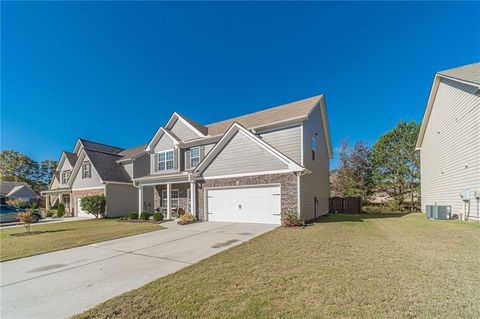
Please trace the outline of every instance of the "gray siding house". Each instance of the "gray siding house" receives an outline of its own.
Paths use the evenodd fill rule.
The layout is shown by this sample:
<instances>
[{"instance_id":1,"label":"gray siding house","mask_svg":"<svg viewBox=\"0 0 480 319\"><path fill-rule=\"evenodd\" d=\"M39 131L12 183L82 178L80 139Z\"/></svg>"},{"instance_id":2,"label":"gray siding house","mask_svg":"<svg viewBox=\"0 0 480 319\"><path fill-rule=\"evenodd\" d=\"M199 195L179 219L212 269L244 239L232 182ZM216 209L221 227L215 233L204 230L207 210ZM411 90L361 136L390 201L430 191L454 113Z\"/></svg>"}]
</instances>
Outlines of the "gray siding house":
<instances>
[{"instance_id":1,"label":"gray siding house","mask_svg":"<svg viewBox=\"0 0 480 319\"><path fill-rule=\"evenodd\" d=\"M314 97L211 124L203 125L177 113L173 114L165 125L159 128L145 148L145 153L137 156L133 162L133 172L139 172L133 179L133 185L138 188L137 210L153 212L157 210L164 211L168 217L179 209L193 213L198 220L249 222L279 224L282 212L293 211L306 221L328 213L329 179L329 160L332 154L324 95Z\"/></svg>"},{"instance_id":2,"label":"gray siding house","mask_svg":"<svg viewBox=\"0 0 480 319\"><path fill-rule=\"evenodd\" d=\"M421 167L421 196L422 210L425 211L426 205L444 205L451 206L452 212L463 216L466 210L466 219L479 220L480 184L480 63L473 64L439 72L435 76L416 147L420 151Z\"/></svg>"}]
</instances>

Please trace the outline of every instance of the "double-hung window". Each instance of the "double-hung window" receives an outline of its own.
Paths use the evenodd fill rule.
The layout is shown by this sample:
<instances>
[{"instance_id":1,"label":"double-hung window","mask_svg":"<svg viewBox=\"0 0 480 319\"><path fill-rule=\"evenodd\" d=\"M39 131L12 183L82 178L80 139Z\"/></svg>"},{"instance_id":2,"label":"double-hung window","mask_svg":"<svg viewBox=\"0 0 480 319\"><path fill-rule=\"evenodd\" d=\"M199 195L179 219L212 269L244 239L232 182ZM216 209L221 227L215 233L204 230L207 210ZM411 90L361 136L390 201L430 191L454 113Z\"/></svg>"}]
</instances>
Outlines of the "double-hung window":
<instances>
[{"instance_id":1,"label":"double-hung window","mask_svg":"<svg viewBox=\"0 0 480 319\"><path fill-rule=\"evenodd\" d=\"M171 192L171 208L178 208L179 204L179 190L177 189L172 189ZM166 208L167 206L167 190L162 190L162 207Z\"/></svg>"},{"instance_id":2,"label":"double-hung window","mask_svg":"<svg viewBox=\"0 0 480 319\"><path fill-rule=\"evenodd\" d=\"M87 178L91 178L91 163L89 161L85 161L82 165L82 177L83 179Z\"/></svg>"},{"instance_id":3,"label":"double-hung window","mask_svg":"<svg viewBox=\"0 0 480 319\"><path fill-rule=\"evenodd\" d=\"M164 151L166 152L162 152L158 153L158 170L161 171L169 170L173 170L174 166L174 155L173 151Z\"/></svg>"},{"instance_id":4,"label":"double-hung window","mask_svg":"<svg viewBox=\"0 0 480 319\"><path fill-rule=\"evenodd\" d=\"M61 174L61 183L63 184L67 184L68 181L70 176L70 172L69 170L67 171L63 171Z\"/></svg>"},{"instance_id":5,"label":"double-hung window","mask_svg":"<svg viewBox=\"0 0 480 319\"><path fill-rule=\"evenodd\" d=\"M200 160L200 148L198 147L194 147L190 149L190 167L194 168L199 164Z\"/></svg>"},{"instance_id":6,"label":"double-hung window","mask_svg":"<svg viewBox=\"0 0 480 319\"><path fill-rule=\"evenodd\" d=\"M314 161L315 161L316 155L317 141L315 137L312 137L311 140L312 159Z\"/></svg>"}]
</instances>

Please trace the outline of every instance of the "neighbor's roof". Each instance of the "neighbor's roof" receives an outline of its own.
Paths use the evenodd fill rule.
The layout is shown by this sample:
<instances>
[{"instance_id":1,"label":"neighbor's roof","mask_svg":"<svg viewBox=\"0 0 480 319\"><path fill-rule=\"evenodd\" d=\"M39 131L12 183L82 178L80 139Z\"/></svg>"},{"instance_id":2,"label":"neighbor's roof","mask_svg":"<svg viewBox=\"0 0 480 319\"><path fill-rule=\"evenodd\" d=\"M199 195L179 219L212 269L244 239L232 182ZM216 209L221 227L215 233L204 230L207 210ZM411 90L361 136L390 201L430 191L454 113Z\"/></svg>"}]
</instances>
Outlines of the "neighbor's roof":
<instances>
[{"instance_id":1,"label":"neighbor's roof","mask_svg":"<svg viewBox=\"0 0 480 319\"><path fill-rule=\"evenodd\" d=\"M0 195L3 196L7 196L15 187L28 185L28 183L24 182L2 181L4 180L0 181Z\"/></svg>"},{"instance_id":2,"label":"neighbor's roof","mask_svg":"<svg viewBox=\"0 0 480 319\"><path fill-rule=\"evenodd\" d=\"M249 129L279 122L284 122L298 118L307 117L320 100L323 95L319 95L313 97L298 101L275 107L261 111L214 123L207 125L209 135L214 136L223 134L236 122Z\"/></svg>"},{"instance_id":3,"label":"neighbor's roof","mask_svg":"<svg viewBox=\"0 0 480 319\"><path fill-rule=\"evenodd\" d=\"M475 63L471 64L439 72L437 73L441 76L444 76L459 80L476 84L480 84L480 61Z\"/></svg>"},{"instance_id":4,"label":"neighbor's roof","mask_svg":"<svg viewBox=\"0 0 480 319\"><path fill-rule=\"evenodd\" d=\"M131 178L121 164L116 162L123 157L120 155L112 154L108 153L90 150L85 148L84 150L101 179L105 182L131 182Z\"/></svg>"},{"instance_id":5,"label":"neighbor's roof","mask_svg":"<svg viewBox=\"0 0 480 319\"><path fill-rule=\"evenodd\" d=\"M10 197L14 195L16 193L22 190L23 190L23 193L19 196L24 197L28 194L30 198L39 198L40 196L33 191L29 186L30 185L21 185L13 188L6 196L6 197Z\"/></svg>"},{"instance_id":6,"label":"neighbor's roof","mask_svg":"<svg viewBox=\"0 0 480 319\"><path fill-rule=\"evenodd\" d=\"M145 153L145 150L146 144L145 144L126 149L118 153L118 155L122 156L122 160L134 158L142 154L143 153Z\"/></svg>"}]
</instances>

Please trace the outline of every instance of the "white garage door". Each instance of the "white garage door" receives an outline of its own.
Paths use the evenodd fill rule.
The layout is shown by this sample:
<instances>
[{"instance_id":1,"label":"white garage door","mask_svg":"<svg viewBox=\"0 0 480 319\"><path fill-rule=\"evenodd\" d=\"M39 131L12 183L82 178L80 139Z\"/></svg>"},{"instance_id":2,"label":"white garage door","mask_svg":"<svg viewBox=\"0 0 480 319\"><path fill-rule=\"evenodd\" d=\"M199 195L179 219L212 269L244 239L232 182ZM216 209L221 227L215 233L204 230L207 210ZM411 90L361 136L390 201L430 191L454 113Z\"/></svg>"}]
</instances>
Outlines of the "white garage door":
<instances>
[{"instance_id":1,"label":"white garage door","mask_svg":"<svg viewBox=\"0 0 480 319\"><path fill-rule=\"evenodd\" d=\"M77 198L77 202L76 206L77 216L80 217L91 217L94 215L89 214L83 210L81 208L81 198Z\"/></svg>"},{"instance_id":2,"label":"white garage door","mask_svg":"<svg viewBox=\"0 0 480 319\"><path fill-rule=\"evenodd\" d=\"M281 201L280 186L271 186L257 187L249 187L214 189L207 190L207 217L209 221L247 222L255 223L280 224L281 220Z\"/></svg>"}]
</instances>

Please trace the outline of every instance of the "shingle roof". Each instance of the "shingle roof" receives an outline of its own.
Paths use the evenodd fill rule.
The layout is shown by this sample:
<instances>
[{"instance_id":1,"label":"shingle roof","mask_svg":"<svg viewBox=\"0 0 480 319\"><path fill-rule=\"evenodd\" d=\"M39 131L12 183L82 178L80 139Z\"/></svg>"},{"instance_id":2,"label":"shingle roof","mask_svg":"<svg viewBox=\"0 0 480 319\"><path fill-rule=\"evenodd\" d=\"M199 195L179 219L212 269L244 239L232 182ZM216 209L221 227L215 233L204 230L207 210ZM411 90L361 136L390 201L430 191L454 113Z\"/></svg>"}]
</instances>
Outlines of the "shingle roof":
<instances>
[{"instance_id":1,"label":"shingle roof","mask_svg":"<svg viewBox=\"0 0 480 319\"><path fill-rule=\"evenodd\" d=\"M191 125L194 127L203 134L206 135L208 131L208 128L205 126L191 119L190 119L182 114L176 113L180 116Z\"/></svg>"},{"instance_id":2,"label":"shingle roof","mask_svg":"<svg viewBox=\"0 0 480 319\"><path fill-rule=\"evenodd\" d=\"M22 197L26 197L26 195L30 197L31 198L39 198L40 196L33 191L29 186L30 185L21 185L13 188L6 196L6 197L10 197L14 195L16 193L20 191L23 191L19 194L17 194L17 196L19 195Z\"/></svg>"},{"instance_id":3,"label":"shingle roof","mask_svg":"<svg viewBox=\"0 0 480 319\"><path fill-rule=\"evenodd\" d=\"M79 139L85 148L88 149L101 152L113 154L117 154L122 151L123 151L123 149L118 147L108 145L90 141L83 139Z\"/></svg>"},{"instance_id":4,"label":"shingle roof","mask_svg":"<svg viewBox=\"0 0 480 319\"><path fill-rule=\"evenodd\" d=\"M64 154L65 153L67 159L73 168L73 165L74 167L77 160L78 157L77 156L75 153L67 152L65 150Z\"/></svg>"},{"instance_id":5,"label":"shingle roof","mask_svg":"<svg viewBox=\"0 0 480 319\"><path fill-rule=\"evenodd\" d=\"M105 182L107 181L112 182L131 182L131 178L121 164L118 164L117 161L123 157L120 155L112 154L103 152L95 151L85 148L84 150L101 179Z\"/></svg>"},{"instance_id":6,"label":"shingle roof","mask_svg":"<svg viewBox=\"0 0 480 319\"><path fill-rule=\"evenodd\" d=\"M28 186L28 183L24 182L2 181L4 180L0 181L0 194L1 196L5 196L12 191L15 187L22 186Z\"/></svg>"},{"instance_id":7,"label":"shingle roof","mask_svg":"<svg viewBox=\"0 0 480 319\"><path fill-rule=\"evenodd\" d=\"M475 63L459 67L443 71L438 72L438 74L443 75L460 80L477 84L480 84L480 62Z\"/></svg>"},{"instance_id":8,"label":"shingle roof","mask_svg":"<svg viewBox=\"0 0 480 319\"><path fill-rule=\"evenodd\" d=\"M275 107L265 110L218 122L207 125L209 135L213 136L223 134L227 131L235 121L248 129L273 123L286 121L292 119L306 117L320 100L322 95L318 95L313 97L298 101Z\"/></svg>"},{"instance_id":9,"label":"shingle roof","mask_svg":"<svg viewBox=\"0 0 480 319\"><path fill-rule=\"evenodd\" d=\"M136 157L141 154L146 152L145 151L146 144L142 145L126 149L118 153L118 155L122 156L122 160L126 159L130 159Z\"/></svg>"}]
</instances>

